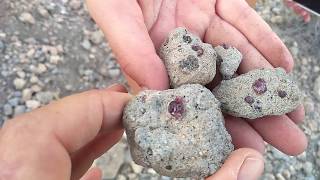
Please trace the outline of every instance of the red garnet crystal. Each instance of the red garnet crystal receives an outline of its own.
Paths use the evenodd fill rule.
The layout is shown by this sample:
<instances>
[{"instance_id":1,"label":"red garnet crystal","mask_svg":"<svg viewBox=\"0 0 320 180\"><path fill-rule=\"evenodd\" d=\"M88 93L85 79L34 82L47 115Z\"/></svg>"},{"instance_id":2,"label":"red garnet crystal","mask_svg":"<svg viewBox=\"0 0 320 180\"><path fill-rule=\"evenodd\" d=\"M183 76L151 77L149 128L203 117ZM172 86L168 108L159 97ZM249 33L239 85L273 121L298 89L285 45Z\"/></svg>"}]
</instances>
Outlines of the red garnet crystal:
<instances>
[{"instance_id":1,"label":"red garnet crystal","mask_svg":"<svg viewBox=\"0 0 320 180\"><path fill-rule=\"evenodd\" d=\"M173 101L169 103L168 110L168 111L173 117L178 118L182 117L182 116L184 112L185 111L183 102L183 98L179 97L176 97Z\"/></svg>"},{"instance_id":2,"label":"red garnet crystal","mask_svg":"<svg viewBox=\"0 0 320 180\"><path fill-rule=\"evenodd\" d=\"M260 78L254 82L252 86L253 90L258 94L262 94L266 92L267 90L267 84L265 80L261 78Z\"/></svg>"}]
</instances>

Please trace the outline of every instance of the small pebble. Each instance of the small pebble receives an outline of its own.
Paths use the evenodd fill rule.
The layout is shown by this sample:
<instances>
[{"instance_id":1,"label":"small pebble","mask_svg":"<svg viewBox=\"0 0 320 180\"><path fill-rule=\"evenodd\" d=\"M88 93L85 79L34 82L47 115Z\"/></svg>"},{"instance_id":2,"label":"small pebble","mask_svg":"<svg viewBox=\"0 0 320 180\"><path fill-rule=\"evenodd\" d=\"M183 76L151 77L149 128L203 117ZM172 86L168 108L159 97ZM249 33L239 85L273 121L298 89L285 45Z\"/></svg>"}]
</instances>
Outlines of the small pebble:
<instances>
[{"instance_id":1,"label":"small pebble","mask_svg":"<svg viewBox=\"0 0 320 180\"><path fill-rule=\"evenodd\" d=\"M20 100L18 99L20 98L14 97L16 98L9 99L8 102L11 106L17 106L18 105Z\"/></svg>"},{"instance_id":2,"label":"small pebble","mask_svg":"<svg viewBox=\"0 0 320 180\"><path fill-rule=\"evenodd\" d=\"M109 69L108 73L111 78L116 78L120 76L121 72L119 69Z\"/></svg>"},{"instance_id":3,"label":"small pebble","mask_svg":"<svg viewBox=\"0 0 320 180\"><path fill-rule=\"evenodd\" d=\"M50 14L49 13L47 9L46 9L42 6L38 6L37 10L40 15L45 18L48 18Z\"/></svg>"},{"instance_id":4,"label":"small pebble","mask_svg":"<svg viewBox=\"0 0 320 180\"><path fill-rule=\"evenodd\" d=\"M26 107L22 105L18 105L20 106L16 106L14 110L14 114L15 116L18 115L22 114L26 111Z\"/></svg>"},{"instance_id":5,"label":"small pebble","mask_svg":"<svg viewBox=\"0 0 320 180\"><path fill-rule=\"evenodd\" d=\"M90 41L95 44L99 44L104 40L104 36L102 32L98 30L99 31L92 32L90 36Z\"/></svg>"},{"instance_id":6,"label":"small pebble","mask_svg":"<svg viewBox=\"0 0 320 180\"><path fill-rule=\"evenodd\" d=\"M29 13L27 12L25 12L21 14L19 18L19 20L25 23L34 24L35 24L35 20L33 16Z\"/></svg>"},{"instance_id":7,"label":"small pebble","mask_svg":"<svg viewBox=\"0 0 320 180\"><path fill-rule=\"evenodd\" d=\"M40 92L36 94L36 99L42 104L47 104L51 102L53 100L54 96L52 92Z\"/></svg>"},{"instance_id":8,"label":"small pebble","mask_svg":"<svg viewBox=\"0 0 320 180\"><path fill-rule=\"evenodd\" d=\"M5 48L5 44L1 39L0 41L0 53L4 52Z\"/></svg>"},{"instance_id":9,"label":"small pebble","mask_svg":"<svg viewBox=\"0 0 320 180\"><path fill-rule=\"evenodd\" d=\"M82 2L79 0L71 0L69 4L72 10L77 10L81 8Z\"/></svg>"},{"instance_id":10,"label":"small pebble","mask_svg":"<svg viewBox=\"0 0 320 180\"><path fill-rule=\"evenodd\" d=\"M307 162L302 166L304 173L305 171L306 175L312 175L313 168L313 164L311 162Z\"/></svg>"},{"instance_id":11,"label":"small pebble","mask_svg":"<svg viewBox=\"0 0 320 180\"><path fill-rule=\"evenodd\" d=\"M37 108L40 107L40 102L35 100L30 100L26 101L26 104L27 108L31 109L32 110Z\"/></svg>"},{"instance_id":12,"label":"small pebble","mask_svg":"<svg viewBox=\"0 0 320 180\"><path fill-rule=\"evenodd\" d=\"M89 41L87 39L83 40L83 42L81 44L81 45L84 49L89 51L91 49L91 45L90 41Z\"/></svg>"},{"instance_id":13,"label":"small pebble","mask_svg":"<svg viewBox=\"0 0 320 180\"><path fill-rule=\"evenodd\" d=\"M28 88L26 90L25 88L22 92L22 100L26 102L27 101L31 99L32 95L32 90Z\"/></svg>"},{"instance_id":14,"label":"small pebble","mask_svg":"<svg viewBox=\"0 0 320 180\"><path fill-rule=\"evenodd\" d=\"M3 107L4 114L8 116L11 115L12 115L13 111L13 109L11 105L9 104L5 104Z\"/></svg>"},{"instance_id":15,"label":"small pebble","mask_svg":"<svg viewBox=\"0 0 320 180\"><path fill-rule=\"evenodd\" d=\"M13 83L16 89L19 90L23 88L25 86L26 82L24 79L20 78L16 78Z\"/></svg>"}]
</instances>

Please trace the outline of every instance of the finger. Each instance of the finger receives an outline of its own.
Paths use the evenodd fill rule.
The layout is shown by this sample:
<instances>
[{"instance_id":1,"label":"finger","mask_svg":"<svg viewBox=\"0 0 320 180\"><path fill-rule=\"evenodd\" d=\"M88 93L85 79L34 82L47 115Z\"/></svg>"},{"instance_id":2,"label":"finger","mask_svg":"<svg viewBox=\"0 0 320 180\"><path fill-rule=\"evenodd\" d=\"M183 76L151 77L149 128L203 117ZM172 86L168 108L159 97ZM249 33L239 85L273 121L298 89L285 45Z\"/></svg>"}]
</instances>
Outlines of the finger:
<instances>
[{"instance_id":1,"label":"finger","mask_svg":"<svg viewBox=\"0 0 320 180\"><path fill-rule=\"evenodd\" d=\"M214 17L205 35L205 41L215 46L220 45L224 43L235 47L242 53L243 57L242 61L239 67L239 73L245 73L251 70L264 67L268 67L272 68L272 66L250 43L239 31L226 22L222 20L218 17Z\"/></svg>"},{"instance_id":2,"label":"finger","mask_svg":"<svg viewBox=\"0 0 320 180\"><path fill-rule=\"evenodd\" d=\"M292 70L293 66L293 59L289 51L280 39L272 30L266 22L243 0L229 0L231 1L218 0L216 10L218 15L223 19L239 30L250 42L254 47L258 49L265 58L275 67L281 67L285 68L288 72Z\"/></svg>"},{"instance_id":3,"label":"finger","mask_svg":"<svg viewBox=\"0 0 320 180\"><path fill-rule=\"evenodd\" d=\"M136 1L127 1L125 2L117 0L110 0L106 1L98 0L87 0L88 8L92 16L103 31L107 38L110 45L118 60L122 70L139 84L140 87L147 87L151 89L165 89L169 86L167 74L164 65L158 56L148 33L141 10ZM153 79L157 76L157 80Z\"/></svg>"},{"instance_id":4,"label":"finger","mask_svg":"<svg viewBox=\"0 0 320 180\"><path fill-rule=\"evenodd\" d=\"M127 89L122 85L120 84L114 84L106 88L106 90L114 91L118 92L127 93Z\"/></svg>"},{"instance_id":5,"label":"finger","mask_svg":"<svg viewBox=\"0 0 320 180\"><path fill-rule=\"evenodd\" d=\"M79 180L101 180L102 178L102 173L100 169L96 167L95 167L91 169Z\"/></svg>"},{"instance_id":6,"label":"finger","mask_svg":"<svg viewBox=\"0 0 320 180\"><path fill-rule=\"evenodd\" d=\"M260 118L251 122L251 124L256 131L262 136L264 140L276 148L285 153L289 155L297 155L301 153L306 149L307 145L307 139L303 132L299 128L294 122L285 115L280 116L272 116Z\"/></svg>"},{"instance_id":7,"label":"finger","mask_svg":"<svg viewBox=\"0 0 320 180\"><path fill-rule=\"evenodd\" d=\"M263 172L264 165L264 161L262 155L256 151L251 149L246 148L242 148L232 152L228 158L219 170L214 174L210 177L207 178L207 180L254 180L259 179Z\"/></svg>"},{"instance_id":8,"label":"finger","mask_svg":"<svg viewBox=\"0 0 320 180\"><path fill-rule=\"evenodd\" d=\"M99 132L109 132L112 130L121 128L121 119L124 106L131 97L127 94L105 90L95 90L75 95L68 97L32 112L25 114L5 123L0 135L0 176L7 173L9 177L18 177L15 179L64 179L71 177L71 161L69 155L80 149L93 140Z\"/></svg>"},{"instance_id":9,"label":"finger","mask_svg":"<svg viewBox=\"0 0 320 180\"><path fill-rule=\"evenodd\" d=\"M304 107L305 106L301 105L299 106L293 111L287 114L287 115L294 123L298 124L302 123L305 117L305 112Z\"/></svg>"},{"instance_id":10,"label":"finger","mask_svg":"<svg viewBox=\"0 0 320 180\"><path fill-rule=\"evenodd\" d=\"M228 115L225 119L225 125L232 138L232 142L238 150L238 148L251 148L256 150L263 154L265 150L265 147L264 142L260 135L246 122L240 118L233 117Z\"/></svg>"},{"instance_id":11,"label":"finger","mask_svg":"<svg viewBox=\"0 0 320 180\"><path fill-rule=\"evenodd\" d=\"M93 161L99 157L108 150L121 139L123 132L123 130L117 130L117 131L109 133L103 133L97 136L93 141L89 143L84 147L75 153L71 155L72 161L72 179L79 179L92 165Z\"/></svg>"}]
</instances>

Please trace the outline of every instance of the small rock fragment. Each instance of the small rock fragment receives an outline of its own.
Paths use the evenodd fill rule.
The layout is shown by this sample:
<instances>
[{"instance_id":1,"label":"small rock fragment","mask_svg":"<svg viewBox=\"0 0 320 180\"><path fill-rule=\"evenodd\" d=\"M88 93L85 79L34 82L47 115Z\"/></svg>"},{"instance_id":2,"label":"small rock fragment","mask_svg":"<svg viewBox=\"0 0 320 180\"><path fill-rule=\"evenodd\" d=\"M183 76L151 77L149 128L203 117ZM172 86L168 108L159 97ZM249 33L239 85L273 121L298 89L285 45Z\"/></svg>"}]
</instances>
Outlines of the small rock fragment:
<instances>
[{"instance_id":1,"label":"small rock fragment","mask_svg":"<svg viewBox=\"0 0 320 180\"><path fill-rule=\"evenodd\" d=\"M209 44L203 43L200 38L194 35L189 32L184 28L178 28L171 32L170 32L166 40L160 48L159 54L162 59L163 60L168 72L171 86L176 88L183 84L200 84L205 85L212 81L215 75L216 67L216 60L217 56L213 47Z\"/></svg>"},{"instance_id":2,"label":"small rock fragment","mask_svg":"<svg viewBox=\"0 0 320 180\"><path fill-rule=\"evenodd\" d=\"M237 70L242 60L242 54L236 48L223 44L224 45L215 47L215 50L218 55L218 59L220 63L220 72L222 75L224 79L231 79Z\"/></svg>"},{"instance_id":3,"label":"small rock fragment","mask_svg":"<svg viewBox=\"0 0 320 180\"><path fill-rule=\"evenodd\" d=\"M3 107L4 114L7 116L14 114L13 113L13 109L11 105L9 104L5 104Z\"/></svg>"},{"instance_id":4,"label":"small rock fragment","mask_svg":"<svg viewBox=\"0 0 320 180\"><path fill-rule=\"evenodd\" d=\"M19 90L23 88L25 86L26 82L24 79L20 78L16 78L13 82L14 85L17 90Z\"/></svg>"},{"instance_id":5,"label":"small rock fragment","mask_svg":"<svg viewBox=\"0 0 320 180\"><path fill-rule=\"evenodd\" d=\"M131 155L136 163L143 166L152 168L162 175L174 177L206 177L214 173L222 164L233 149L231 142L231 138L224 126L224 120L217 100L209 90L198 84L191 85L183 85L176 89L171 89L164 91L156 91L148 90L142 92L131 101L127 105L124 112L123 121L130 147Z\"/></svg>"},{"instance_id":6,"label":"small rock fragment","mask_svg":"<svg viewBox=\"0 0 320 180\"><path fill-rule=\"evenodd\" d=\"M218 86L213 91L216 97L221 103L222 107L221 107L224 112L237 117L253 119L269 115L281 115L293 111L297 106L301 104L302 95L297 85L293 82L282 68L277 68L273 69L257 69L229 80L225 80Z\"/></svg>"},{"instance_id":7,"label":"small rock fragment","mask_svg":"<svg viewBox=\"0 0 320 180\"><path fill-rule=\"evenodd\" d=\"M41 6L38 6L37 10L40 15L45 18L48 18L50 14L49 14L48 10L44 8L44 7L40 5Z\"/></svg>"},{"instance_id":8,"label":"small rock fragment","mask_svg":"<svg viewBox=\"0 0 320 180\"><path fill-rule=\"evenodd\" d=\"M104 40L104 36L102 32L98 30L99 31L92 32L90 36L90 41L95 44L99 44Z\"/></svg>"},{"instance_id":9,"label":"small rock fragment","mask_svg":"<svg viewBox=\"0 0 320 180\"><path fill-rule=\"evenodd\" d=\"M16 116L22 114L26 111L26 107L22 105L19 105L15 107L14 111L14 115Z\"/></svg>"},{"instance_id":10,"label":"small rock fragment","mask_svg":"<svg viewBox=\"0 0 320 180\"><path fill-rule=\"evenodd\" d=\"M35 100L30 100L26 101L26 104L27 108L31 109L32 110L37 108L40 107L40 102Z\"/></svg>"},{"instance_id":11,"label":"small rock fragment","mask_svg":"<svg viewBox=\"0 0 320 180\"><path fill-rule=\"evenodd\" d=\"M22 100L26 102L27 101L31 99L32 97L32 90L28 88L26 90L25 88L22 92Z\"/></svg>"},{"instance_id":12,"label":"small rock fragment","mask_svg":"<svg viewBox=\"0 0 320 180\"><path fill-rule=\"evenodd\" d=\"M19 17L19 20L25 23L34 24L35 24L35 20L33 16L29 13L27 12L22 13Z\"/></svg>"}]
</instances>

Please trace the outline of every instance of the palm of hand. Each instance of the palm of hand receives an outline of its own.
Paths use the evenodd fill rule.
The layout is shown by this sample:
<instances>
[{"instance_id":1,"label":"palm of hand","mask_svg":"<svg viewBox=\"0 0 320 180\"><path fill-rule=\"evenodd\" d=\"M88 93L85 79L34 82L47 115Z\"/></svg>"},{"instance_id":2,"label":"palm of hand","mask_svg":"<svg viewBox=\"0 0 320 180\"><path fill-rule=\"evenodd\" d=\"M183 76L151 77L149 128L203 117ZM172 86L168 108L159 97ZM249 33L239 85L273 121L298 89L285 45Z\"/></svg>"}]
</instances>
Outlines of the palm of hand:
<instances>
[{"instance_id":1,"label":"palm of hand","mask_svg":"<svg viewBox=\"0 0 320 180\"><path fill-rule=\"evenodd\" d=\"M194 0L143 0L123 2L109 0L102 2L94 7L89 7L93 16L106 35L112 48L118 59L123 71L141 86L157 89L164 89L168 87L168 81L166 72L161 60L157 55L156 51L162 43L169 32L177 27L185 27L195 34L202 38L204 42L216 45L224 43L234 46L241 51L244 57L239 69L239 73L245 73L253 69L264 67L283 67L289 72L293 66L293 60L288 50L278 37L273 33L271 29L247 4L244 0L204 0L200 1ZM226 116L226 126L233 138L233 142L237 148L244 147L250 147L264 152L264 141L268 142L278 149L288 154L293 155L301 153L306 147L307 141L303 133L295 123L300 122L304 116L303 108L299 107L297 110L287 115L267 117L252 122L248 122L238 118ZM106 26L113 24L113 27Z\"/></svg>"}]
</instances>

